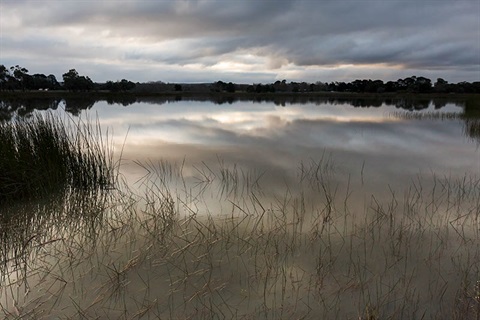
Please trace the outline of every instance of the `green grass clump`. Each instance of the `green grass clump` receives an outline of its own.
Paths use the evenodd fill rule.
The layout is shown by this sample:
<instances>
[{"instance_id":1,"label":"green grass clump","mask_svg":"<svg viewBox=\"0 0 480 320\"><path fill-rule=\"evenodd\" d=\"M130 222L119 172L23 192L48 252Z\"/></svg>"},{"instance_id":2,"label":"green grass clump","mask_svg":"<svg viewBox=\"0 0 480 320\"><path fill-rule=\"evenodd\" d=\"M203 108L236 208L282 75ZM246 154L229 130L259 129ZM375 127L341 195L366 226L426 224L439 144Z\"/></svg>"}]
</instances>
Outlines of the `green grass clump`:
<instances>
[{"instance_id":1,"label":"green grass clump","mask_svg":"<svg viewBox=\"0 0 480 320\"><path fill-rule=\"evenodd\" d=\"M7 122L0 123L0 201L14 200L43 195L71 188L92 189L109 187L114 179L114 167L112 153L102 139L102 135L98 124L94 125L90 123L67 121L50 113L36 114L29 119L22 118Z\"/></svg>"}]
</instances>

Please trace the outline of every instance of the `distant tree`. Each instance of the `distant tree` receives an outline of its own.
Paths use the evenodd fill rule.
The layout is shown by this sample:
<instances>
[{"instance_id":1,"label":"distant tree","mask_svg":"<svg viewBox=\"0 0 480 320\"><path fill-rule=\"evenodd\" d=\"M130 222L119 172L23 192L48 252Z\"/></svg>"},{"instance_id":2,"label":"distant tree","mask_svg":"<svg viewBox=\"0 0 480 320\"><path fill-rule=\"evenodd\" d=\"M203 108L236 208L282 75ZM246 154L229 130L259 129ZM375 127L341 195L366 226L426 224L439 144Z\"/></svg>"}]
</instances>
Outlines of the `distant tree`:
<instances>
[{"instance_id":1,"label":"distant tree","mask_svg":"<svg viewBox=\"0 0 480 320\"><path fill-rule=\"evenodd\" d=\"M113 81L109 80L110 81L107 81L103 87L100 89L111 91L113 91L114 84Z\"/></svg>"},{"instance_id":2,"label":"distant tree","mask_svg":"<svg viewBox=\"0 0 480 320\"><path fill-rule=\"evenodd\" d=\"M356 80L350 83L351 91L356 92L364 92L366 87L366 80Z\"/></svg>"},{"instance_id":3,"label":"distant tree","mask_svg":"<svg viewBox=\"0 0 480 320\"><path fill-rule=\"evenodd\" d=\"M47 80L49 81L50 85L49 89L55 90L59 89L60 85L57 80L55 76L56 75L51 74L47 76Z\"/></svg>"},{"instance_id":4,"label":"distant tree","mask_svg":"<svg viewBox=\"0 0 480 320\"><path fill-rule=\"evenodd\" d=\"M10 74L8 70L4 65L0 65L0 90L4 90L7 89L6 85L10 76Z\"/></svg>"},{"instance_id":5,"label":"distant tree","mask_svg":"<svg viewBox=\"0 0 480 320\"><path fill-rule=\"evenodd\" d=\"M318 81L315 84L317 91L327 91L328 89L328 85L322 82Z\"/></svg>"},{"instance_id":6,"label":"distant tree","mask_svg":"<svg viewBox=\"0 0 480 320\"><path fill-rule=\"evenodd\" d=\"M94 84L92 80L88 77L82 76L81 77L75 69L70 69L68 72L62 75L64 82L64 88L70 91L89 91L93 89L94 88Z\"/></svg>"},{"instance_id":7,"label":"distant tree","mask_svg":"<svg viewBox=\"0 0 480 320\"><path fill-rule=\"evenodd\" d=\"M175 84L174 86L174 90L177 91L182 91L182 86L179 84Z\"/></svg>"},{"instance_id":8,"label":"distant tree","mask_svg":"<svg viewBox=\"0 0 480 320\"><path fill-rule=\"evenodd\" d=\"M381 93L385 91L384 84L382 80L373 80L375 81L369 80L366 89L367 92L377 93Z\"/></svg>"},{"instance_id":9,"label":"distant tree","mask_svg":"<svg viewBox=\"0 0 480 320\"><path fill-rule=\"evenodd\" d=\"M232 82L226 83L222 81L218 81L213 84L212 89L213 92L228 92L232 93L236 91L235 83L234 85Z\"/></svg>"},{"instance_id":10,"label":"distant tree","mask_svg":"<svg viewBox=\"0 0 480 320\"><path fill-rule=\"evenodd\" d=\"M127 79L122 79L119 84L120 86L120 90L124 92L134 89L136 85L131 81L125 80Z\"/></svg>"},{"instance_id":11,"label":"distant tree","mask_svg":"<svg viewBox=\"0 0 480 320\"><path fill-rule=\"evenodd\" d=\"M13 85L14 89L19 89L23 90L31 88L33 85L33 81L32 77L28 74L28 70L18 65L10 67L10 81Z\"/></svg>"},{"instance_id":12,"label":"distant tree","mask_svg":"<svg viewBox=\"0 0 480 320\"><path fill-rule=\"evenodd\" d=\"M348 85L344 82L336 82L336 91L343 92L347 91L348 89Z\"/></svg>"},{"instance_id":13,"label":"distant tree","mask_svg":"<svg viewBox=\"0 0 480 320\"><path fill-rule=\"evenodd\" d=\"M431 80L427 78L423 77L421 77L411 76L404 79L401 79L397 80L396 85L396 89L399 91L404 91L420 93L427 93L431 91L432 87Z\"/></svg>"},{"instance_id":14,"label":"distant tree","mask_svg":"<svg viewBox=\"0 0 480 320\"><path fill-rule=\"evenodd\" d=\"M255 86L254 84L254 92L259 93L273 93L275 92L275 88L274 85L268 84L264 85L260 84L256 84Z\"/></svg>"},{"instance_id":15,"label":"distant tree","mask_svg":"<svg viewBox=\"0 0 480 320\"><path fill-rule=\"evenodd\" d=\"M79 76L78 72L74 69L70 69L67 73L63 74L62 76L64 83L64 87L66 90L70 90L73 91L76 89L77 83Z\"/></svg>"},{"instance_id":16,"label":"distant tree","mask_svg":"<svg viewBox=\"0 0 480 320\"><path fill-rule=\"evenodd\" d=\"M416 77L416 80L414 86L414 90L415 92L426 93L430 92L432 88L431 80L427 78L423 77Z\"/></svg>"},{"instance_id":17,"label":"distant tree","mask_svg":"<svg viewBox=\"0 0 480 320\"><path fill-rule=\"evenodd\" d=\"M287 92L288 90L288 86L285 79L281 81L277 80L273 85L274 88L276 92Z\"/></svg>"},{"instance_id":18,"label":"distant tree","mask_svg":"<svg viewBox=\"0 0 480 320\"><path fill-rule=\"evenodd\" d=\"M472 85L472 89L474 93L480 93L480 81L476 81L478 82L474 82L470 85Z\"/></svg>"},{"instance_id":19,"label":"distant tree","mask_svg":"<svg viewBox=\"0 0 480 320\"><path fill-rule=\"evenodd\" d=\"M53 89L53 85L51 81L46 75L42 74L35 74L32 76L33 82L33 88L31 89Z\"/></svg>"},{"instance_id":20,"label":"distant tree","mask_svg":"<svg viewBox=\"0 0 480 320\"><path fill-rule=\"evenodd\" d=\"M231 82L229 82L229 83L225 85L225 91L230 93L234 93L236 90L235 85Z\"/></svg>"},{"instance_id":21,"label":"distant tree","mask_svg":"<svg viewBox=\"0 0 480 320\"><path fill-rule=\"evenodd\" d=\"M454 92L461 93L480 93L480 82L476 81L478 82L468 83L470 82L463 82L457 83L454 89Z\"/></svg>"},{"instance_id":22,"label":"distant tree","mask_svg":"<svg viewBox=\"0 0 480 320\"><path fill-rule=\"evenodd\" d=\"M416 82L416 76L410 76L412 77L408 77L403 80L403 85L406 90L410 91L414 91L414 87Z\"/></svg>"},{"instance_id":23,"label":"distant tree","mask_svg":"<svg viewBox=\"0 0 480 320\"><path fill-rule=\"evenodd\" d=\"M28 70L25 68L21 67L18 65L10 67L11 73L15 78L16 80L20 81L28 74Z\"/></svg>"},{"instance_id":24,"label":"distant tree","mask_svg":"<svg viewBox=\"0 0 480 320\"><path fill-rule=\"evenodd\" d=\"M397 91L397 86L396 82L392 81L387 81L389 82L385 83L385 91L388 92L393 92Z\"/></svg>"},{"instance_id":25,"label":"distant tree","mask_svg":"<svg viewBox=\"0 0 480 320\"><path fill-rule=\"evenodd\" d=\"M299 91L301 92L305 92L309 91L309 84L306 82L303 82L299 83Z\"/></svg>"},{"instance_id":26,"label":"distant tree","mask_svg":"<svg viewBox=\"0 0 480 320\"><path fill-rule=\"evenodd\" d=\"M396 87L397 91L406 91L410 88L412 87L415 82L414 76L414 78L410 77L411 78L399 79L398 79L396 83Z\"/></svg>"},{"instance_id":27,"label":"distant tree","mask_svg":"<svg viewBox=\"0 0 480 320\"><path fill-rule=\"evenodd\" d=\"M434 91L440 93L444 93L448 92L449 88L449 85L447 81L441 78L437 78L437 80L434 84Z\"/></svg>"},{"instance_id":28,"label":"distant tree","mask_svg":"<svg viewBox=\"0 0 480 320\"><path fill-rule=\"evenodd\" d=\"M126 92L135 88L136 84L132 82L125 79L120 80L122 81L117 81L115 82L111 81L107 81L107 82L103 87L103 88L112 92Z\"/></svg>"},{"instance_id":29,"label":"distant tree","mask_svg":"<svg viewBox=\"0 0 480 320\"><path fill-rule=\"evenodd\" d=\"M212 90L215 92L220 92L224 91L226 84L226 83L222 81L218 81L214 83L213 86Z\"/></svg>"},{"instance_id":30,"label":"distant tree","mask_svg":"<svg viewBox=\"0 0 480 320\"><path fill-rule=\"evenodd\" d=\"M9 74L8 71L8 70L4 65L0 65L0 80L4 79L5 76Z\"/></svg>"}]
</instances>

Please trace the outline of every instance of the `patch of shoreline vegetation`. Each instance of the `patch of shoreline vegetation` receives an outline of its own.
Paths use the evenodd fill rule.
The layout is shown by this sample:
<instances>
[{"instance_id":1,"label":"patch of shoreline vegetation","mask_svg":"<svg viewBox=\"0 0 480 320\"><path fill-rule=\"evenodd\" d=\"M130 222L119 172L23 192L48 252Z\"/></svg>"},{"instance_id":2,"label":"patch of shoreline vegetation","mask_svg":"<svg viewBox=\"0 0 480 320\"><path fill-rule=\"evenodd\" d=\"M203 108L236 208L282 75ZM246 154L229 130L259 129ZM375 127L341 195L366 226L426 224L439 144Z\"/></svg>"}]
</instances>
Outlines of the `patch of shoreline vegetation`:
<instances>
[{"instance_id":1,"label":"patch of shoreline vegetation","mask_svg":"<svg viewBox=\"0 0 480 320\"><path fill-rule=\"evenodd\" d=\"M71 69L62 75L63 83L59 83L53 74L48 75L38 74L30 75L27 69L18 65L9 68L0 64L0 91L31 90L47 91L54 90L67 90L75 92L85 92L102 90L112 92L138 92L147 93L192 91L197 92L223 92L232 93L237 92L260 93L296 93L319 92L378 93L392 93L397 92L406 93L480 93L480 81L451 83L439 77L433 84L431 79L421 76L412 76L394 81L389 81L366 79L357 79L350 82L324 82L318 81L313 83L278 80L273 83L264 84L260 83L246 84L219 81L211 83L165 83L161 81L153 81L141 83L137 83L124 79L117 81L108 81L104 83L95 83L87 76L80 75L75 69Z\"/></svg>"},{"instance_id":2,"label":"patch of shoreline vegetation","mask_svg":"<svg viewBox=\"0 0 480 320\"><path fill-rule=\"evenodd\" d=\"M61 118L51 113L37 114L27 118L16 118L7 122L0 122L0 201L15 201L19 199L43 196L52 193L60 192L70 188L86 190L92 190L112 187L115 177L115 171L112 152L107 144L106 138L102 136L99 125L81 121L76 122L69 118Z\"/></svg>"},{"instance_id":3,"label":"patch of shoreline vegetation","mask_svg":"<svg viewBox=\"0 0 480 320\"><path fill-rule=\"evenodd\" d=\"M91 108L97 101L105 101L109 104L116 104L127 106L136 103L151 103L160 104L181 101L208 101L218 104L229 104L242 101L263 102L271 102L283 106L291 104L304 104L308 103L317 104L329 103L334 104L350 104L355 107L379 107L385 104L408 110L421 110L433 104L437 110L449 103L464 106L468 105L469 110L479 112L480 108L480 94L424 94L402 93L385 93L381 94L369 93L310 92L300 93L259 93L237 92L233 93L221 92L176 92L142 93L127 92L123 93L101 92L103 91L85 93L64 91L48 92L30 91L32 92L0 92L0 112L6 120L14 111L21 110L21 115L27 115L35 110L55 109L64 104L66 110L74 114L82 110Z\"/></svg>"}]
</instances>

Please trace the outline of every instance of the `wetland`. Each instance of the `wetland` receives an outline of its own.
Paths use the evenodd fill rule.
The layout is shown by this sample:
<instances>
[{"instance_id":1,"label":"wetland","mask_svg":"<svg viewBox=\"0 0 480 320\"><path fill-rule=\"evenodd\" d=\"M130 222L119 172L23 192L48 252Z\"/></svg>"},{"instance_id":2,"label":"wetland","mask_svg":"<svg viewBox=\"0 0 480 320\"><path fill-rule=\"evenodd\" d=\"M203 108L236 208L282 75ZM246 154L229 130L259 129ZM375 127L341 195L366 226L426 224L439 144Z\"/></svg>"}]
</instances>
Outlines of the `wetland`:
<instances>
[{"instance_id":1,"label":"wetland","mask_svg":"<svg viewBox=\"0 0 480 320\"><path fill-rule=\"evenodd\" d=\"M32 147L27 153L34 158L25 167L14 167L21 181L46 167L35 180L56 181L46 192L34 192L0 202L0 313L6 319L478 319L480 317L480 109L478 96L413 97L274 95L177 95L88 97L80 94L63 97L48 93L26 98L2 98L0 111L2 127L20 129L11 135L10 156L27 144ZM62 165L43 160L62 156L51 157L45 146L27 142L37 135L27 134L19 141L21 126L31 128L30 123L52 123L59 140L71 145L77 160L67 162L77 173L58 178L69 182L59 187L58 180L50 179Z\"/></svg>"}]
</instances>

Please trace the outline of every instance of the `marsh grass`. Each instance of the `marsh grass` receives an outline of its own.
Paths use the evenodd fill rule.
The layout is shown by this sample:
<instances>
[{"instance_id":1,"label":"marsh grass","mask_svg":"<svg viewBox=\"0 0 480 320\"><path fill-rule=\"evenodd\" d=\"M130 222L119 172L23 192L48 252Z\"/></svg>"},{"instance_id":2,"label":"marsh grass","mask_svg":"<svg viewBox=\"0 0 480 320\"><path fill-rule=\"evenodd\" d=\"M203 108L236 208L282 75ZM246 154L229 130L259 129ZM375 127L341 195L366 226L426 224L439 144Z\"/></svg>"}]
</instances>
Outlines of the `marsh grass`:
<instances>
[{"instance_id":1,"label":"marsh grass","mask_svg":"<svg viewBox=\"0 0 480 320\"><path fill-rule=\"evenodd\" d=\"M465 135L470 137L474 140L476 140L479 144L480 142L480 119L465 119L465 125L464 129Z\"/></svg>"},{"instance_id":2,"label":"marsh grass","mask_svg":"<svg viewBox=\"0 0 480 320\"><path fill-rule=\"evenodd\" d=\"M464 135L469 138L478 143L480 143L480 118L478 117L468 116L464 114L453 112L416 112L400 111L396 111L391 114L392 117L401 119L412 120L439 120L443 121L448 120L462 120L464 123Z\"/></svg>"},{"instance_id":3,"label":"marsh grass","mask_svg":"<svg viewBox=\"0 0 480 320\"><path fill-rule=\"evenodd\" d=\"M328 155L321 159L303 162L292 175L297 177L296 181L273 193L263 182L268 173L240 174L247 171L220 161L217 166L203 163L194 165L161 163L142 165L150 170L140 182L143 192L133 192L124 185L112 191L107 198L81 196L82 203L63 202L53 210L69 217L81 205L85 208L78 223L47 219L44 226L31 232L43 234L43 241L25 232L15 264L3 269L0 299L0 311L5 318L37 318L48 317L98 319L432 319L478 319L480 315L479 285L480 275L480 178L475 176L455 177L419 177L403 190L391 190L388 197L365 197L363 202L356 202L354 195L367 180L355 185L348 175L343 175Z\"/></svg>"},{"instance_id":4,"label":"marsh grass","mask_svg":"<svg viewBox=\"0 0 480 320\"><path fill-rule=\"evenodd\" d=\"M38 114L28 118L20 118L7 122L0 122L0 201L13 200L38 196L71 188L86 190L93 190L99 188L107 188L113 185L115 177L115 168L108 140L101 132L99 124L80 120L76 122L69 118L61 118L51 113Z\"/></svg>"}]
</instances>

